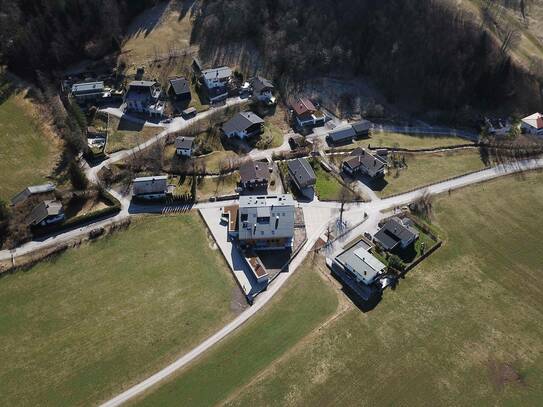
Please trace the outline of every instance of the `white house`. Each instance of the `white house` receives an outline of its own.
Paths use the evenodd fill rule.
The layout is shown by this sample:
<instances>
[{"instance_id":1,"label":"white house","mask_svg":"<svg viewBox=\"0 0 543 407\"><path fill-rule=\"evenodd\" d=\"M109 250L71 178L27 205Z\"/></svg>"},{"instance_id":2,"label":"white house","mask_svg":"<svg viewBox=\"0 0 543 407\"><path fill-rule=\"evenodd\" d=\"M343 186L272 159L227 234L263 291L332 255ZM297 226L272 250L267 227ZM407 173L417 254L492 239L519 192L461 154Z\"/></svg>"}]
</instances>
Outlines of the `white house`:
<instances>
[{"instance_id":1,"label":"white house","mask_svg":"<svg viewBox=\"0 0 543 407\"><path fill-rule=\"evenodd\" d=\"M153 115L162 116L164 112L165 103L159 99L162 92L160 85L154 81L132 81L130 84L124 100L126 111L131 111Z\"/></svg>"},{"instance_id":2,"label":"white house","mask_svg":"<svg viewBox=\"0 0 543 407\"><path fill-rule=\"evenodd\" d=\"M148 177L142 177L134 179L133 184L133 196L136 197L146 199L160 199L165 198L168 193L168 176L150 176Z\"/></svg>"},{"instance_id":3,"label":"white house","mask_svg":"<svg viewBox=\"0 0 543 407\"><path fill-rule=\"evenodd\" d=\"M335 260L347 273L348 271L350 277L355 279L357 283L361 283L368 286L372 284L382 275L386 272L386 266L363 247L354 246L354 247L340 254Z\"/></svg>"},{"instance_id":4,"label":"white house","mask_svg":"<svg viewBox=\"0 0 543 407\"><path fill-rule=\"evenodd\" d=\"M176 154L179 156L183 156L188 157L192 156L193 149L194 139L193 137L177 137L175 141Z\"/></svg>"},{"instance_id":5,"label":"white house","mask_svg":"<svg viewBox=\"0 0 543 407\"><path fill-rule=\"evenodd\" d=\"M232 70L228 67L220 67L204 70L202 72L202 78L203 82L208 89L212 89L222 87L226 87L232 75Z\"/></svg>"},{"instance_id":6,"label":"white house","mask_svg":"<svg viewBox=\"0 0 543 407\"><path fill-rule=\"evenodd\" d=\"M236 137L243 139L249 137L260 134L263 130L264 120L254 113L250 112L241 112L238 113L223 125L222 130L225 136L229 138Z\"/></svg>"},{"instance_id":7,"label":"white house","mask_svg":"<svg viewBox=\"0 0 543 407\"><path fill-rule=\"evenodd\" d=\"M537 136L543 137L543 115L540 113L535 113L531 115L522 119L521 124L521 128L527 133L532 135Z\"/></svg>"},{"instance_id":8,"label":"white house","mask_svg":"<svg viewBox=\"0 0 543 407\"><path fill-rule=\"evenodd\" d=\"M252 80L253 96L254 99L269 105L272 105L276 103L276 99L273 95L274 90L274 86L270 80L257 76Z\"/></svg>"}]
</instances>

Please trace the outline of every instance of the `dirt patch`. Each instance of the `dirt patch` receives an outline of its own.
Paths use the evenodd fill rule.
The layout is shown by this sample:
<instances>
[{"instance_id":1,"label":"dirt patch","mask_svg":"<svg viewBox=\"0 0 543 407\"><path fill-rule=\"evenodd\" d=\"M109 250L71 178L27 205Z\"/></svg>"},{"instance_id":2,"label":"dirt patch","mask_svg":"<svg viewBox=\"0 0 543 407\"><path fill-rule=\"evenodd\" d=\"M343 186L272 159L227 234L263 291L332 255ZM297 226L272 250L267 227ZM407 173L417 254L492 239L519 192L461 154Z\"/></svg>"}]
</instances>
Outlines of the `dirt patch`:
<instances>
[{"instance_id":1,"label":"dirt patch","mask_svg":"<svg viewBox=\"0 0 543 407\"><path fill-rule=\"evenodd\" d=\"M508 363L500 362L496 360L490 360L488 363L489 374L492 382L497 390L503 390L506 386L515 384L520 385L524 385L523 379L518 371L514 368L512 364Z\"/></svg>"}]
</instances>

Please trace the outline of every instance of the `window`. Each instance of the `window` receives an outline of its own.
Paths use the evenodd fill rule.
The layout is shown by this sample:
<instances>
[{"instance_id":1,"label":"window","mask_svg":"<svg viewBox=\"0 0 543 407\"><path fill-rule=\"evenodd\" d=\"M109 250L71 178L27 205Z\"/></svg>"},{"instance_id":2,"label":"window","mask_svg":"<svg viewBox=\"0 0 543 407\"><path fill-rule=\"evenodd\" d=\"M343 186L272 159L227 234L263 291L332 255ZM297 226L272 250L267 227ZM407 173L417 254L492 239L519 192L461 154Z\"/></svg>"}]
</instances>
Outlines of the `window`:
<instances>
[{"instance_id":1,"label":"window","mask_svg":"<svg viewBox=\"0 0 543 407\"><path fill-rule=\"evenodd\" d=\"M248 221L248 214L241 214L241 221L244 222Z\"/></svg>"},{"instance_id":2,"label":"window","mask_svg":"<svg viewBox=\"0 0 543 407\"><path fill-rule=\"evenodd\" d=\"M257 223L260 224L269 224L270 222L270 217L258 217L257 219Z\"/></svg>"}]
</instances>

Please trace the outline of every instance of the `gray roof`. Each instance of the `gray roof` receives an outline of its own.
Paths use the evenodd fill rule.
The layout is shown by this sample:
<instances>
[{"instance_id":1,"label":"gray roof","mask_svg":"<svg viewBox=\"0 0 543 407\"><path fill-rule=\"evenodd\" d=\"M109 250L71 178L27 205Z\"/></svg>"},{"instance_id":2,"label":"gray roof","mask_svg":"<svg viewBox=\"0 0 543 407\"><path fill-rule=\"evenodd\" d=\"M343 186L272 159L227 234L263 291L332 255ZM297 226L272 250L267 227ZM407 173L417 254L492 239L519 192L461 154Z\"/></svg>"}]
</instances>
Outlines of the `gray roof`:
<instances>
[{"instance_id":1,"label":"gray roof","mask_svg":"<svg viewBox=\"0 0 543 407\"><path fill-rule=\"evenodd\" d=\"M328 137L331 141L335 142L348 140L349 139L353 139L357 135L355 131L352 126L348 125L350 126L342 127L338 128L330 132L329 131Z\"/></svg>"},{"instance_id":2,"label":"gray roof","mask_svg":"<svg viewBox=\"0 0 543 407\"><path fill-rule=\"evenodd\" d=\"M372 127L372 123L366 120L362 120L360 121L352 124L352 128L353 128L357 135L364 134L368 133L369 131Z\"/></svg>"},{"instance_id":3,"label":"gray roof","mask_svg":"<svg viewBox=\"0 0 543 407\"><path fill-rule=\"evenodd\" d=\"M264 90L273 90L274 88L274 84L273 86L272 82L267 79L258 76L253 79L252 84L253 88L253 92L257 93L261 93Z\"/></svg>"},{"instance_id":4,"label":"gray roof","mask_svg":"<svg viewBox=\"0 0 543 407\"><path fill-rule=\"evenodd\" d=\"M104 91L104 81L98 81L96 82L86 82L73 84L71 90L73 94L90 94L102 92Z\"/></svg>"},{"instance_id":5,"label":"gray roof","mask_svg":"<svg viewBox=\"0 0 543 407\"><path fill-rule=\"evenodd\" d=\"M250 112L242 112L238 113L223 125L222 129L226 133L238 132L246 130L252 126L256 124L263 124L264 120L254 113Z\"/></svg>"},{"instance_id":6,"label":"gray roof","mask_svg":"<svg viewBox=\"0 0 543 407\"><path fill-rule=\"evenodd\" d=\"M139 81L134 81L130 82L129 87L144 87L149 88L154 86L157 82L155 81L148 81L143 80Z\"/></svg>"},{"instance_id":7,"label":"gray roof","mask_svg":"<svg viewBox=\"0 0 543 407\"><path fill-rule=\"evenodd\" d=\"M365 167L367 169L372 169L374 173L381 171L386 165L381 159L374 156L370 153L361 148L357 148L351 152L351 156L345 160L344 159L344 164L348 165L350 168L355 169L361 166Z\"/></svg>"},{"instance_id":8,"label":"gray roof","mask_svg":"<svg viewBox=\"0 0 543 407\"><path fill-rule=\"evenodd\" d=\"M268 181L270 177L270 172L267 163L258 161L248 160L240 166L239 170L241 183L245 183L256 180L264 180Z\"/></svg>"},{"instance_id":9,"label":"gray roof","mask_svg":"<svg viewBox=\"0 0 543 407\"><path fill-rule=\"evenodd\" d=\"M171 87L176 95L182 95L188 93L190 93L190 86L187 79L182 77L178 78L174 78L169 80Z\"/></svg>"},{"instance_id":10,"label":"gray roof","mask_svg":"<svg viewBox=\"0 0 543 407\"><path fill-rule=\"evenodd\" d=\"M193 145L194 141L195 138L191 137L177 137L175 140L175 148L178 149L191 149Z\"/></svg>"},{"instance_id":11,"label":"gray roof","mask_svg":"<svg viewBox=\"0 0 543 407\"><path fill-rule=\"evenodd\" d=\"M357 276L357 279L367 284L371 284L378 275L385 271L386 266L382 263L364 248L356 245L355 246L339 255L336 260L346 268Z\"/></svg>"},{"instance_id":12,"label":"gray roof","mask_svg":"<svg viewBox=\"0 0 543 407\"><path fill-rule=\"evenodd\" d=\"M43 185L29 186L13 197L11 200L12 206L25 201L29 197L33 195L51 192L55 191L55 186L51 183L41 184Z\"/></svg>"},{"instance_id":13,"label":"gray roof","mask_svg":"<svg viewBox=\"0 0 543 407\"><path fill-rule=\"evenodd\" d=\"M232 70L228 67L218 67L220 68L215 68L203 70L202 74L206 80L219 79L225 79L229 78L232 74Z\"/></svg>"},{"instance_id":14,"label":"gray roof","mask_svg":"<svg viewBox=\"0 0 543 407\"><path fill-rule=\"evenodd\" d=\"M29 225L36 225L51 216L57 216L63 213L62 203L58 201L47 200L40 203L34 207L29 216L28 221Z\"/></svg>"},{"instance_id":15,"label":"gray roof","mask_svg":"<svg viewBox=\"0 0 543 407\"><path fill-rule=\"evenodd\" d=\"M239 210L238 214L239 232L239 241L252 240L292 238L294 234L295 212L295 201L291 195L283 195L273 196L269 195L267 196L241 196L239 200Z\"/></svg>"},{"instance_id":16,"label":"gray roof","mask_svg":"<svg viewBox=\"0 0 543 407\"><path fill-rule=\"evenodd\" d=\"M287 162L289 173L291 177L300 188L305 188L316 183L316 176L314 171L307 159L303 158L299 158Z\"/></svg>"},{"instance_id":17,"label":"gray roof","mask_svg":"<svg viewBox=\"0 0 543 407\"><path fill-rule=\"evenodd\" d=\"M392 250L402 241L406 242L410 241L418 236L418 232L412 227L407 224L397 217L393 217L386 222L374 237L383 247L386 250Z\"/></svg>"}]
</instances>

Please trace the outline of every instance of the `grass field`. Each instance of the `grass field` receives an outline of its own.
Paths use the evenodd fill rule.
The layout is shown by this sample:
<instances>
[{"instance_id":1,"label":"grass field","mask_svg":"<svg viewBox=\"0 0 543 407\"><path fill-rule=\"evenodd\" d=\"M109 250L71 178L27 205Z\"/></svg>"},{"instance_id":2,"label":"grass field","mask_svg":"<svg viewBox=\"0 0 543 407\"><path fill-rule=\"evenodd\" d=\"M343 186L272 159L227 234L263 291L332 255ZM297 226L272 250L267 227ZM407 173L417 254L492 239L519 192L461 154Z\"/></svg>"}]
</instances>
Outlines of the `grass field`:
<instances>
[{"instance_id":1,"label":"grass field","mask_svg":"<svg viewBox=\"0 0 543 407\"><path fill-rule=\"evenodd\" d=\"M319 199L324 201L328 200L330 201L339 200L341 195L342 187L339 181L333 176L329 173L324 170L320 165L316 165L314 168L317 179L315 187L315 191Z\"/></svg>"},{"instance_id":2,"label":"grass field","mask_svg":"<svg viewBox=\"0 0 543 407\"><path fill-rule=\"evenodd\" d=\"M256 323L247 326L177 378L161 387L144 400L144 405L209 405L218 403L233 406L310 405L395 405L410 406L433 405L539 405L543 395L543 298L542 250L540 238L543 221L543 173L532 173L519 177L507 177L444 195L435 201L433 225L446 239L445 245L411 272L395 291L386 292L383 301L372 311L364 313L352 305L327 324L298 340L298 345L287 344L280 354L276 349L277 342L294 328L285 326L281 321L299 314L298 306L284 307L283 302L300 288L300 280L294 281L284 297L260 315L258 321L269 321L264 327ZM255 353L248 341L252 334L261 340L278 331L282 333L265 352ZM258 365L258 374L245 375L246 365ZM272 317L282 309L287 309L281 319Z\"/></svg>"},{"instance_id":3,"label":"grass field","mask_svg":"<svg viewBox=\"0 0 543 407\"><path fill-rule=\"evenodd\" d=\"M261 149L263 150L273 148L280 147L283 143L284 138L281 129L276 126L270 122L266 122L264 126L264 131L255 145L256 149Z\"/></svg>"},{"instance_id":4,"label":"grass field","mask_svg":"<svg viewBox=\"0 0 543 407\"><path fill-rule=\"evenodd\" d=\"M134 148L136 146L145 142L159 134L163 129L159 127L152 127L146 126L123 119L119 119L110 115L109 122L108 137L106 149L106 153L113 153L121 150Z\"/></svg>"},{"instance_id":5,"label":"grass field","mask_svg":"<svg viewBox=\"0 0 543 407\"><path fill-rule=\"evenodd\" d=\"M293 346L298 346L301 339L326 321L337 308L337 298L332 288L325 283L318 273L324 267L321 263L318 268L308 260L282 291L262 313L233 335L219 344L216 348L182 373L138 403L151 406L164 405L208 406L217 404L249 381L256 379L262 370Z\"/></svg>"},{"instance_id":6,"label":"grass field","mask_svg":"<svg viewBox=\"0 0 543 407\"><path fill-rule=\"evenodd\" d=\"M211 249L204 225L195 213L181 216L139 218L133 222L129 229L65 253L51 260L40 263L28 271L6 276L0 280L0 342L0 405L93 405L152 373L202 340L233 317L239 309L235 295L238 290L220 253Z\"/></svg>"},{"instance_id":7,"label":"grass field","mask_svg":"<svg viewBox=\"0 0 543 407\"><path fill-rule=\"evenodd\" d=\"M50 175L55 165L60 149L59 142L49 135L45 135L36 115L35 109L30 101L24 99L24 92L11 96L0 104L0 163L0 199L7 200L24 188L29 185L39 184L47 181L46 177Z\"/></svg>"},{"instance_id":8,"label":"grass field","mask_svg":"<svg viewBox=\"0 0 543 407\"><path fill-rule=\"evenodd\" d=\"M239 174L235 173L223 177L201 178L197 181L197 199L202 200L209 199L210 197L235 194L235 190L239 181ZM175 177L172 181L175 186L176 184L176 194L179 195L190 194L192 183L192 177Z\"/></svg>"},{"instance_id":9,"label":"grass field","mask_svg":"<svg viewBox=\"0 0 543 407\"><path fill-rule=\"evenodd\" d=\"M426 154L404 154L408 168L397 171L391 167L385 178L386 184L379 194L384 197L388 196L452 177L480 169L485 167L477 151L467 150L463 151L449 152Z\"/></svg>"},{"instance_id":10,"label":"grass field","mask_svg":"<svg viewBox=\"0 0 543 407\"><path fill-rule=\"evenodd\" d=\"M469 141L458 137L432 136L431 135L425 136L408 135L396 133L376 133L371 136L371 138L356 140L354 144L365 148L369 145L373 147L396 147L412 149L434 148L460 145L465 144L469 144Z\"/></svg>"}]
</instances>

